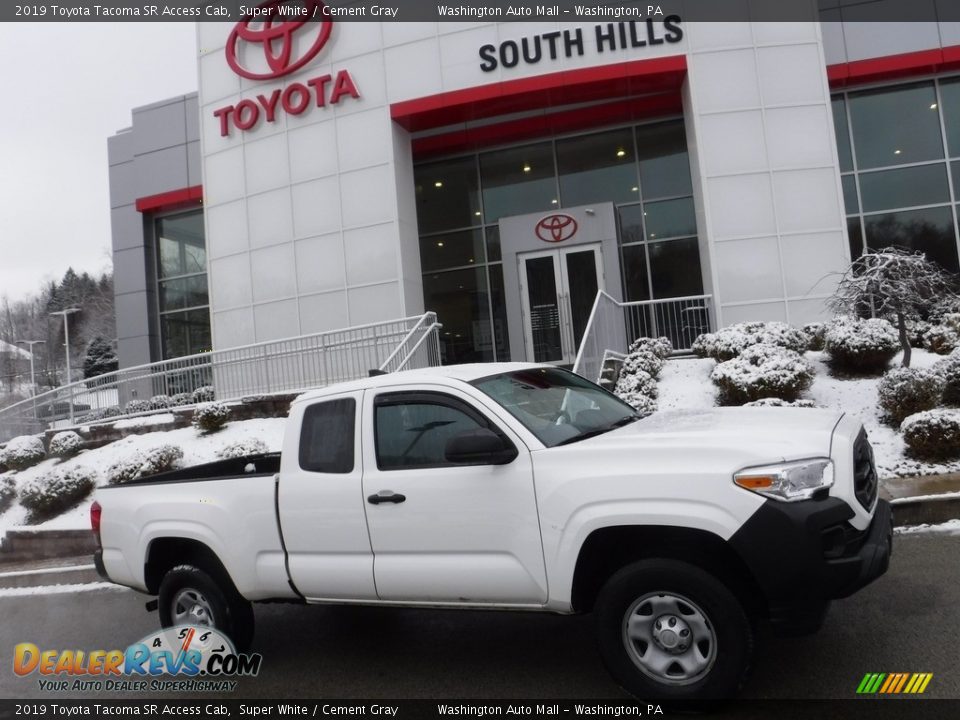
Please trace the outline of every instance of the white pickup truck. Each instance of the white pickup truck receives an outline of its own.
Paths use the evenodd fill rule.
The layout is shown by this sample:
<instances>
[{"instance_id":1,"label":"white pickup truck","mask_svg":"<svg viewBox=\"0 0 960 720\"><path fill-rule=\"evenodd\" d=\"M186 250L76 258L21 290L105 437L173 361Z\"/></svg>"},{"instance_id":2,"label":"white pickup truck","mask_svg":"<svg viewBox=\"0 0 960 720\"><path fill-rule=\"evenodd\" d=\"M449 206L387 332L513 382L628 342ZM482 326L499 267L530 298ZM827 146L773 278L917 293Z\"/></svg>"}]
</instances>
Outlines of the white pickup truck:
<instances>
[{"instance_id":1,"label":"white pickup truck","mask_svg":"<svg viewBox=\"0 0 960 720\"><path fill-rule=\"evenodd\" d=\"M793 634L817 630L832 599L846 597L886 572L891 551L891 511L878 496L872 451L859 420L838 412L805 409L739 408L637 417L631 407L579 376L558 368L516 363L451 366L377 376L302 394L291 406L282 454L259 455L171 472L98 490L91 517L100 546L95 559L103 577L158 597L161 625L211 625L248 648L253 638L252 602L267 601L532 610L564 614L594 612L602 657L615 680L635 695L678 700L733 696L750 667L755 623L764 619Z\"/></svg>"}]
</instances>

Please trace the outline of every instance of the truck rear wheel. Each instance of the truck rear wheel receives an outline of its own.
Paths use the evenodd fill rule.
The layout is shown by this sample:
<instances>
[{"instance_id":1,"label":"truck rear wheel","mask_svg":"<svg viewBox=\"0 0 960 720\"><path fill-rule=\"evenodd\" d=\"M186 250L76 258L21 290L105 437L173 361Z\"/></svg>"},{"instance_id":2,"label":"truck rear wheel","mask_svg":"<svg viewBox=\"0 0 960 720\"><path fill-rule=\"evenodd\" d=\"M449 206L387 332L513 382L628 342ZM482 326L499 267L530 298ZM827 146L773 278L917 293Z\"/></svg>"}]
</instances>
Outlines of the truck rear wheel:
<instances>
[{"instance_id":1,"label":"truck rear wheel","mask_svg":"<svg viewBox=\"0 0 960 720\"><path fill-rule=\"evenodd\" d=\"M192 625L212 627L221 632L232 640L237 651L247 650L252 642L254 630L254 616L251 603L245 599L230 585L226 587L216 581L204 570L192 565L179 565L167 572L160 584L158 601L161 626L165 628L180 625Z\"/></svg>"},{"instance_id":2,"label":"truck rear wheel","mask_svg":"<svg viewBox=\"0 0 960 720\"><path fill-rule=\"evenodd\" d=\"M601 590L595 606L600 651L607 669L620 685L638 698L674 701L732 698L746 680L753 652L753 628L742 606L732 592L716 578L691 564L672 560L644 560L626 566L613 575Z\"/></svg>"}]
</instances>

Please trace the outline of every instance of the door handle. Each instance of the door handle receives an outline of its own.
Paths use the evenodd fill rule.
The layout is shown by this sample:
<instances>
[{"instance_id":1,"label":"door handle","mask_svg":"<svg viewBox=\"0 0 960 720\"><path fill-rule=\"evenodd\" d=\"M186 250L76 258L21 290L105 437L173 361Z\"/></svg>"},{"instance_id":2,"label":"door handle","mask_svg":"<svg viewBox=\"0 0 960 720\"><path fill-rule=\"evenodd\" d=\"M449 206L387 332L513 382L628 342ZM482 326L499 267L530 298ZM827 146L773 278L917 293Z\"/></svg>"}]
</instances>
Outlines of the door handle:
<instances>
[{"instance_id":1,"label":"door handle","mask_svg":"<svg viewBox=\"0 0 960 720\"><path fill-rule=\"evenodd\" d=\"M405 502L406 498L404 495L387 490L381 490L378 493L368 496L367 501L372 504L391 503L397 504Z\"/></svg>"}]
</instances>

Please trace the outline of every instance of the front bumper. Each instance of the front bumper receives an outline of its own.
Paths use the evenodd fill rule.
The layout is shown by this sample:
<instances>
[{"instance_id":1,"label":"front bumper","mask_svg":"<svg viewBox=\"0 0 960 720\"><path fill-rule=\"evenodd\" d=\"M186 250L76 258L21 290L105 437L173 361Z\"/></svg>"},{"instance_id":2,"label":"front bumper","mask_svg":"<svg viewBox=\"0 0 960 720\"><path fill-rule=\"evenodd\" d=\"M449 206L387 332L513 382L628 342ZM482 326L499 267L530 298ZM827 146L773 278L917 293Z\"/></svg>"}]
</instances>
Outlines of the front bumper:
<instances>
[{"instance_id":1,"label":"front bumper","mask_svg":"<svg viewBox=\"0 0 960 720\"><path fill-rule=\"evenodd\" d=\"M830 601L852 595L887 571L892 550L892 514L889 503L878 499L872 522L864 531L858 531L848 522L854 513L847 503L837 498L825 497L796 503L785 503L769 500L749 519L731 539L730 543L747 565L765 597L770 621L786 632L797 633L811 632L819 627Z\"/></svg>"}]
</instances>

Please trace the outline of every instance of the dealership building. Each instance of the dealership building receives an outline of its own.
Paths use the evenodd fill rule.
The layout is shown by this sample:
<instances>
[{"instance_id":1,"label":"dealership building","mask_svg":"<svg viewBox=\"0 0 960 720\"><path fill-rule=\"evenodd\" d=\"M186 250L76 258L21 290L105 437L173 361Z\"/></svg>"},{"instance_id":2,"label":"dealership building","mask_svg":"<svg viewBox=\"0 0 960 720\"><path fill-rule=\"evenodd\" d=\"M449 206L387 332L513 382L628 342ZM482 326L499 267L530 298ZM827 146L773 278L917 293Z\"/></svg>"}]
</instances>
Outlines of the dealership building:
<instances>
[{"instance_id":1,"label":"dealership building","mask_svg":"<svg viewBox=\"0 0 960 720\"><path fill-rule=\"evenodd\" d=\"M132 126L108 139L119 358L124 367L210 350L235 347L435 311L439 316L442 357L448 363L513 359L571 363L599 289L621 301L652 301L652 329L683 344L691 332L748 320L781 320L797 325L825 318L824 302L852 255L893 244L921 250L950 270L958 271L957 201L960 191L960 22L862 23L827 8L819 22L697 22L672 15L620 22L315 22L266 38L262 23L197 23L199 92L134 109ZM689 325L691 310L706 309L707 320Z\"/></svg>"}]
</instances>

